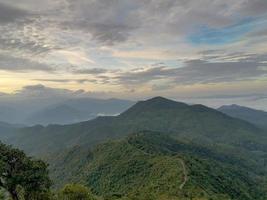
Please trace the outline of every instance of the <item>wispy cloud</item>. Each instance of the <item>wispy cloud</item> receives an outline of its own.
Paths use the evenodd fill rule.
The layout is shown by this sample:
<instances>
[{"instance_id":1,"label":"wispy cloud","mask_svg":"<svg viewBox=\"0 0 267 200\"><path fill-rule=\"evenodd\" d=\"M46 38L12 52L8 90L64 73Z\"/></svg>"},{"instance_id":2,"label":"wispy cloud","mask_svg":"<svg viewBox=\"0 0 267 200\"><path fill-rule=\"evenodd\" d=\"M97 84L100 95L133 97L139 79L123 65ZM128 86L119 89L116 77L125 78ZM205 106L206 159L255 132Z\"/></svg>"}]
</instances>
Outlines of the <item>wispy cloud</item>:
<instances>
[{"instance_id":1,"label":"wispy cloud","mask_svg":"<svg viewBox=\"0 0 267 200\"><path fill-rule=\"evenodd\" d=\"M18 72L27 72L38 71L53 72L55 69L43 63L41 63L24 58L9 56L11 55L1 54L0 55L0 70Z\"/></svg>"},{"instance_id":2,"label":"wispy cloud","mask_svg":"<svg viewBox=\"0 0 267 200\"><path fill-rule=\"evenodd\" d=\"M0 23L4 23L5 24L13 22L17 20L19 20L23 19L29 15L31 14L25 10L18 8L12 6L5 3L0 2Z\"/></svg>"},{"instance_id":3,"label":"wispy cloud","mask_svg":"<svg viewBox=\"0 0 267 200\"><path fill-rule=\"evenodd\" d=\"M238 81L251 80L256 80L260 78L267 78L267 57L264 53L264 55L251 54L249 55L245 55L241 54L235 54L235 59L233 59L233 55L229 55L224 57L222 61L213 61L198 59L200 60L188 60L184 61L183 66L178 68L176 67L159 66L155 67L140 68L117 74L119 75L115 77L120 84L129 85L138 85L144 83L148 83L152 81L163 80L170 80L167 84L171 83L177 85L189 85L193 84L234 82ZM227 60L231 58L231 61Z\"/></svg>"},{"instance_id":4,"label":"wispy cloud","mask_svg":"<svg viewBox=\"0 0 267 200\"><path fill-rule=\"evenodd\" d=\"M266 78L267 50L266 46L267 4L266 0L235 0L223 1L205 0L201 1L195 0L180 1L172 0L146 0L142 1L118 0L45 0L0 0L0 69L3 76L12 77L12 73L24 72L28 76L17 75L27 83L44 83L53 86L63 86L67 88L83 88L96 91L119 90L126 93L132 91L133 96L139 92L146 96L148 92L160 92L168 91L176 93L176 87L193 87L200 84L207 88L212 84L221 87L228 83L237 83L241 85L245 81L257 81L264 85ZM12 80L7 83L15 82L15 75ZM157 65L153 63L162 63Z\"/></svg>"}]
</instances>

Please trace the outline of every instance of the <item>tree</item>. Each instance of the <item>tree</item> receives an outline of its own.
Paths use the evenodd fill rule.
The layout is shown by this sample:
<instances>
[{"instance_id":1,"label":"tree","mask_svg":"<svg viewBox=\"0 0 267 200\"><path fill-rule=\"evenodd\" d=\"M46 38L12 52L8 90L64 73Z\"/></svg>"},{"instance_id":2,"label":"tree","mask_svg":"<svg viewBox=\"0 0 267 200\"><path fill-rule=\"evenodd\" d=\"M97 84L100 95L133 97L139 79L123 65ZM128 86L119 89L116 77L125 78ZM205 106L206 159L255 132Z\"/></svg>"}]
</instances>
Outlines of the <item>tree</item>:
<instances>
[{"instance_id":1,"label":"tree","mask_svg":"<svg viewBox=\"0 0 267 200\"><path fill-rule=\"evenodd\" d=\"M48 165L40 160L35 160L31 158L26 156L24 152L1 143L0 144L0 187L4 188L10 195L13 200L19 200L19 188L23 190L24 198L28 200L33 199L38 199L36 195L48 192L51 185L51 182L48 175Z\"/></svg>"},{"instance_id":2,"label":"tree","mask_svg":"<svg viewBox=\"0 0 267 200\"><path fill-rule=\"evenodd\" d=\"M86 187L82 185L78 184L67 184L61 191L59 195L59 199L62 200L95 200L95 199L92 194L89 188Z\"/></svg>"}]
</instances>

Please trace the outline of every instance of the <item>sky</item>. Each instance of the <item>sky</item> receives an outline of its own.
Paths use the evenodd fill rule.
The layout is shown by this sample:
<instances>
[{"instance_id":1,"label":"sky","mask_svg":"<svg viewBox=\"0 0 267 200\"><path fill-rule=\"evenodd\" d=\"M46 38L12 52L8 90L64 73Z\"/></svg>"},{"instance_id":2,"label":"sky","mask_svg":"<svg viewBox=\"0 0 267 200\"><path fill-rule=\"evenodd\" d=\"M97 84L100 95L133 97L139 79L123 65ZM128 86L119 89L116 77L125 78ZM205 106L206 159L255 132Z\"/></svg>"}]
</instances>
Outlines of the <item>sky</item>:
<instances>
[{"instance_id":1,"label":"sky","mask_svg":"<svg viewBox=\"0 0 267 200\"><path fill-rule=\"evenodd\" d=\"M107 98L142 99L157 96L164 96L174 99L193 103L197 102L212 106L234 103L267 110L267 0L121 0L0 0L0 100L9 97L17 98L43 96L47 97L62 96L88 96L98 98Z\"/></svg>"}]
</instances>

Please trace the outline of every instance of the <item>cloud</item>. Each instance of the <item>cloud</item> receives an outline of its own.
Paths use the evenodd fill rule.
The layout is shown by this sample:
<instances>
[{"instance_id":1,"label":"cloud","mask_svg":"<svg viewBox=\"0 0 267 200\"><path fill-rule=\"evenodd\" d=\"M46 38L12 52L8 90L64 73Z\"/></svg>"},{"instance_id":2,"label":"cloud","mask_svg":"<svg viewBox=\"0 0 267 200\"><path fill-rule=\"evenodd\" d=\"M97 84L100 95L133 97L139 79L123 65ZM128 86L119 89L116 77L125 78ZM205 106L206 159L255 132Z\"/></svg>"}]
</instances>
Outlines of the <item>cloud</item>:
<instances>
[{"instance_id":1,"label":"cloud","mask_svg":"<svg viewBox=\"0 0 267 200\"><path fill-rule=\"evenodd\" d=\"M51 72L55 70L55 69L43 63L36 62L25 58L14 57L9 55L4 54L0 54L0 70L18 72L39 71Z\"/></svg>"},{"instance_id":2,"label":"cloud","mask_svg":"<svg viewBox=\"0 0 267 200\"><path fill-rule=\"evenodd\" d=\"M67 15L66 19L60 20L62 27L84 31L91 34L91 39L95 40L106 45L112 45L130 40L155 38L156 35L161 35L162 37L185 36L195 31L199 27L206 27L215 29L234 26L232 28L234 31L235 25L239 26L243 19L251 17L258 17L263 15L266 7L266 0L257 0L252 2L245 0L236 1L232 0L226 2L209 0L205 0L200 2L195 0L182 1L166 0L164 1L158 0L132 1L128 0L100 0L96 1L92 0L79 0L75 1L67 0L63 9ZM232 34L237 34L232 32Z\"/></svg>"},{"instance_id":3,"label":"cloud","mask_svg":"<svg viewBox=\"0 0 267 200\"><path fill-rule=\"evenodd\" d=\"M161 45L168 47L174 45L179 49L180 43L187 39L188 35L195 35L201 28L206 27L208 33L203 33L202 38L194 39L202 41L210 40L217 40L224 35L228 35L227 40L232 41L233 37L238 40L242 35L236 32L241 22L246 23L246 19L251 17L254 21L265 19L266 1L262 0L249 1L245 0L231 0L224 2L220 1L206 0L200 2L196 0L179 1L171 0L146 0L142 1L118 0L78 0L74 1L70 0L49 0L45 1L37 0L10 0L7 4L5 0L0 0L0 13L4 13L3 20L13 22L7 26L3 23L0 27L1 34L0 39L0 48L6 51L11 52L17 56L31 57L33 59L48 58L46 54L53 53L55 49L65 53L65 58L72 57L68 60L66 58L64 62L81 61L79 55L69 54L74 49L78 49L82 52L92 48L97 59L90 59L85 54L81 60L90 62L93 61L100 62L101 58L111 56L110 60L114 60L115 55L102 54L101 46L110 46L115 47L113 51L126 59L139 59L152 53L152 59L174 59L173 55L169 56L172 49L167 49L163 53ZM231 35L227 34L223 31L215 31L212 38L208 37L211 31L209 30L224 30L228 27L231 27ZM22 24L16 21L26 15L28 19ZM153 47L157 47L155 52L147 52L147 49L153 49ZM124 43L126 48L115 48ZM46 62L58 62L55 58ZM2 8L6 12L1 12L1 4Z\"/></svg>"},{"instance_id":4,"label":"cloud","mask_svg":"<svg viewBox=\"0 0 267 200\"><path fill-rule=\"evenodd\" d=\"M71 97L76 97L84 94L86 92L83 90L76 90L76 91L65 89L59 88L55 88L47 87L41 84L36 84L38 85L31 85L25 86L20 90L16 91L16 92L14 95L18 98L24 97L29 98L43 98L62 97L68 98Z\"/></svg>"},{"instance_id":5,"label":"cloud","mask_svg":"<svg viewBox=\"0 0 267 200\"><path fill-rule=\"evenodd\" d=\"M179 68L175 67L170 67L164 66L154 67L140 68L117 74L119 75L114 79L117 79L118 83L124 85L135 85L146 84L152 82L152 81L167 80L167 84L178 85L206 84L213 83L217 83L234 82L248 80L256 80L267 76L267 55L263 54L264 55L246 54L245 56L241 54L235 54L235 61L223 61L195 60L190 60L184 61L183 66ZM230 57L233 59L233 55L228 55Z\"/></svg>"},{"instance_id":6,"label":"cloud","mask_svg":"<svg viewBox=\"0 0 267 200\"><path fill-rule=\"evenodd\" d=\"M25 100L31 102L31 100L48 100L54 102L58 100L63 101L72 98L105 98L118 97L119 92L105 91L86 91L81 89L77 90L73 90L61 88L48 87L42 84L38 84L34 85L27 85L16 91L12 94L8 94L4 93L0 97L0 101L3 100L5 101L11 99L16 101L14 102L18 102L20 100Z\"/></svg>"},{"instance_id":7,"label":"cloud","mask_svg":"<svg viewBox=\"0 0 267 200\"><path fill-rule=\"evenodd\" d=\"M263 37L267 37L267 28L264 28L253 32L247 35L250 37L257 37L255 38Z\"/></svg>"},{"instance_id":8,"label":"cloud","mask_svg":"<svg viewBox=\"0 0 267 200\"><path fill-rule=\"evenodd\" d=\"M240 6L244 8L242 10L241 8L241 13L245 14L246 15L254 16L254 15L258 16L263 14L264 15L266 14L267 6L267 2L264 0L255 0L253 1L242 1L240 2Z\"/></svg>"},{"instance_id":9,"label":"cloud","mask_svg":"<svg viewBox=\"0 0 267 200\"><path fill-rule=\"evenodd\" d=\"M129 85L136 85L144 83L147 83L153 80L168 78L169 76L176 69L172 69L167 67L151 67L147 68L138 68L125 72L119 73L118 76L116 76L117 81L121 84L124 85L124 84Z\"/></svg>"},{"instance_id":10,"label":"cloud","mask_svg":"<svg viewBox=\"0 0 267 200\"><path fill-rule=\"evenodd\" d=\"M114 43L126 41L131 33L131 31L135 30L138 26L140 18L134 17L134 13L139 7L138 2L124 1L121 0L117 1L112 0L110 1L106 1L102 0L98 1L91 1L93 0L86 1L82 0L72 1L68 0L68 4L67 9L69 13L70 18L62 23L62 27L68 27L81 30L90 33L92 37L92 39L104 44L109 45L113 45Z\"/></svg>"},{"instance_id":11,"label":"cloud","mask_svg":"<svg viewBox=\"0 0 267 200\"><path fill-rule=\"evenodd\" d=\"M0 92L0 97L7 96L9 94L2 92Z\"/></svg>"},{"instance_id":12,"label":"cloud","mask_svg":"<svg viewBox=\"0 0 267 200\"><path fill-rule=\"evenodd\" d=\"M29 13L27 11L11 6L7 4L3 3L0 2L0 24L4 24L14 22L14 21L22 19L29 15Z\"/></svg>"},{"instance_id":13,"label":"cloud","mask_svg":"<svg viewBox=\"0 0 267 200\"><path fill-rule=\"evenodd\" d=\"M20 1L16 0L12 0L10 4L6 4L0 3L0 10L3 15L0 19L7 21L13 21L16 19L21 18L28 13L34 13L30 18L28 25L38 31L37 34L43 39L48 37L52 39L55 46L59 47L66 46L74 41L79 42L78 35L80 38L81 30L87 41L82 42L96 41L103 45L113 45L130 41L137 43L145 43L145 40L153 40L155 44L158 36L167 40L171 37L177 37L186 36L196 31L200 27L206 27L212 29L218 29L237 25L245 19L250 18L261 18L265 13L267 7L265 0L257 0L253 1L241 0L218 1L208 0L204 0L200 2L196 0L179 1L171 0L146 0L142 1L118 0L97 0L78 0L74 1L70 0L45 1L37 0L26 0ZM54 36L53 33L62 34L63 37ZM29 36L30 32L24 36Z\"/></svg>"},{"instance_id":14,"label":"cloud","mask_svg":"<svg viewBox=\"0 0 267 200\"><path fill-rule=\"evenodd\" d=\"M255 80L262 82L266 77L266 26L266 0L233 0L223 1L205 0L201 1L195 0L138 0L134 1L128 0L22 0L0 0L0 70L12 72L24 72L30 75L22 79L28 83L34 81L51 85L61 85L66 82L65 87L86 87L88 82L100 89L105 88L122 89L125 93L134 89L135 93L133 96L141 91L144 96L147 91L154 92L175 91L175 88L202 84L207 87L211 85L238 82L242 85L242 81ZM42 79L40 75L34 77L39 71L52 73ZM20 86L16 85L2 87L7 91ZM195 42L190 41L188 37L193 37ZM60 71L61 73L59 77L54 72ZM152 66L156 62L160 64ZM18 75L14 76L14 82Z\"/></svg>"},{"instance_id":15,"label":"cloud","mask_svg":"<svg viewBox=\"0 0 267 200\"><path fill-rule=\"evenodd\" d=\"M103 74L109 72L109 70L102 68L91 68L89 69L83 69L73 70L74 73L81 74L87 74L96 75Z\"/></svg>"},{"instance_id":16,"label":"cloud","mask_svg":"<svg viewBox=\"0 0 267 200\"><path fill-rule=\"evenodd\" d=\"M248 94L228 94L214 95L210 95L194 97L192 98L199 99L236 99L240 98L249 99L255 99L253 100L257 99L260 100L258 99L263 99L267 98L267 94L261 93L250 93Z\"/></svg>"},{"instance_id":17,"label":"cloud","mask_svg":"<svg viewBox=\"0 0 267 200\"><path fill-rule=\"evenodd\" d=\"M47 82L62 83L78 83L82 84L87 83L97 83L99 82L95 79L33 79L34 81L43 82Z\"/></svg>"},{"instance_id":18,"label":"cloud","mask_svg":"<svg viewBox=\"0 0 267 200\"><path fill-rule=\"evenodd\" d=\"M261 66L266 66L266 64L263 64L257 61L250 61L228 62L211 62L203 60L190 60L185 63L185 67L177 70L177 75L176 79L177 83L181 82L183 84L206 83L214 83L227 82L240 81L252 79L256 79L263 76L267 76L267 70L261 68Z\"/></svg>"},{"instance_id":19,"label":"cloud","mask_svg":"<svg viewBox=\"0 0 267 200\"><path fill-rule=\"evenodd\" d=\"M33 79L34 81L49 82L64 83L73 82L73 79Z\"/></svg>"}]
</instances>

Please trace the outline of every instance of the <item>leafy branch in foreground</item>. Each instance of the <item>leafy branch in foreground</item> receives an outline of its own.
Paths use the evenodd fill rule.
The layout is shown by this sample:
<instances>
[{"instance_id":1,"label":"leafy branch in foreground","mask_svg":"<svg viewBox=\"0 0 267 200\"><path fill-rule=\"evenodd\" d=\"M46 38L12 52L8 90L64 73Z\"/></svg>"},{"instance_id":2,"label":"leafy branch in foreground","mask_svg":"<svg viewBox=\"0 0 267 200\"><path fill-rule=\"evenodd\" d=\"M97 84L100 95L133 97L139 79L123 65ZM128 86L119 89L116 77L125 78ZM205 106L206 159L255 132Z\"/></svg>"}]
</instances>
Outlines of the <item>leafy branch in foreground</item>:
<instances>
[{"instance_id":1,"label":"leafy branch in foreground","mask_svg":"<svg viewBox=\"0 0 267 200\"><path fill-rule=\"evenodd\" d=\"M0 144L0 188L4 188L10 195L13 200L18 200L20 195L22 195L24 199L30 200L32 199L37 200L42 198L41 196L48 192L51 185L51 182L49 178L48 169L48 165L40 160L35 160L31 158L26 156L24 152L1 143Z\"/></svg>"}]
</instances>

